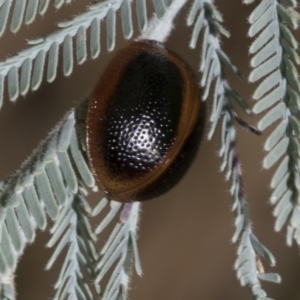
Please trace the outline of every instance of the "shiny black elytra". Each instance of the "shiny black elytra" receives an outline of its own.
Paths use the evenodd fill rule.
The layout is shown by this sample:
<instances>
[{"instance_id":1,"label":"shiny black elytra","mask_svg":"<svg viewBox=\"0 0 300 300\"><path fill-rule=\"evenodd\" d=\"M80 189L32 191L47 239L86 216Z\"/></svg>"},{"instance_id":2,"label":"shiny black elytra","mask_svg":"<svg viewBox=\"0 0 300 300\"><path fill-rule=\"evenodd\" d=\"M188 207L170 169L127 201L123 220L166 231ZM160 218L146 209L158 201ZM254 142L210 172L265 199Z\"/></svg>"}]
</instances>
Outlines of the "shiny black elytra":
<instances>
[{"instance_id":1,"label":"shiny black elytra","mask_svg":"<svg viewBox=\"0 0 300 300\"><path fill-rule=\"evenodd\" d=\"M150 41L138 41L133 43L117 52L104 71L90 99L86 122L87 144L87 151L89 163L96 180L101 189L106 193L109 199L122 202L139 201L147 200L158 196L172 188L184 175L194 158L198 148L203 131L204 121L204 108L200 102L199 88L189 68L181 58L158 42Z\"/></svg>"}]
</instances>

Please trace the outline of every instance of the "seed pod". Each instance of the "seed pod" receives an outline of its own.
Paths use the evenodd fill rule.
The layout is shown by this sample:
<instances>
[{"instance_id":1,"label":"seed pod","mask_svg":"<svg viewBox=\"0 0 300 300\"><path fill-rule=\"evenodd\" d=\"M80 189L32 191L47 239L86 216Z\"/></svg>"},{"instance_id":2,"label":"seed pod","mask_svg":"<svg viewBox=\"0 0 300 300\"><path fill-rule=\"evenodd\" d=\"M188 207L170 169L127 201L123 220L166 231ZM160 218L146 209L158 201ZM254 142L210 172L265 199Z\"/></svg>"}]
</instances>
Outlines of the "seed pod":
<instances>
[{"instance_id":1,"label":"seed pod","mask_svg":"<svg viewBox=\"0 0 300 300\"><path fill-rule=\"evenodd\" d=\"M198 86L190 69L180 57L156 41L140 41L134 42L120 50L112 59L104 71L91 97L89 104L86 123L87 143L87 152L89 163L98 185L107 195L109 199L122 202L139 201L147 200L158 196L172 188L184 175L194 158L198 148L203 131L205 110L200 98Z\"/></svg>"}]
</instances>

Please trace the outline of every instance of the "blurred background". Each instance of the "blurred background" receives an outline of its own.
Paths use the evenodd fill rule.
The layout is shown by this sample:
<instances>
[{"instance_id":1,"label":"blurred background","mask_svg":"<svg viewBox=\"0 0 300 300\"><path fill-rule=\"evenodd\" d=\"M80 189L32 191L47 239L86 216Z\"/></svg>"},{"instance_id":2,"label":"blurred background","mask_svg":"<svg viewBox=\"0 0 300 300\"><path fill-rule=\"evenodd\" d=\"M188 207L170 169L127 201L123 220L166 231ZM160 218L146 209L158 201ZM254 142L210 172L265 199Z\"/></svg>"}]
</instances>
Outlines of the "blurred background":
<instances>
[{"instance_id":1,"label":"blurred background","mask_svg":"<svg viewBox=\"0 0 300 300\"><path fill-rule=\"evenodd\" d=\"M251 299L248 290L240 286L233 267L236 256L237 244L231 244L234 215L231 211L230 184L224 181L224 176L219 172L220 160L217 155L219 144L219 134L218 129L212 141L203 140L200 150L192 167L182 181L170 192L157 199L143 203L141 217L138 244L144 273L141 278L133 274L129 300L190 300ZM9 102L7 94L0 115L0 178L3 179L18 169L20 165L32 152L46 135L61 119L68 110L80 103L93 88L105 64L111 55L106 51L104 25L102 31L102 53L99 59L88 61L81 66L76 66L70 78L63 77L60 66L57 79L51 84L43 83L38 91L29 93L26 97L17 99L16 103ZM277 267L271 268L265 263L266 271L277 272L283 277L280 285L264 283L263 286L271 297L278 300L291 300L300 299L300 263L299 250L295 245L289 249L285 242L285 231L274 233L274 220L269 202L270 192L269 183L273 170L269 171L262 170L263 144L271 129L259 137L238 128L238 145L243 168L246 192L253 221L254 232L274 254L277 259ZM246 78L242 81L228 72L228 77L233 87L252 105L251 95L256 85L248 84L247 77L250 71L248 53L251 39L247 37L248 24L247 19L254 6L242 5L240 0L214 1L225 19L224 25L231 33L231 39L222 39L224 49ZM53 286L60 267L58 262L50 272L44 272L45 265L53 250L45 247L49 237L48 231L43 232L39 231L35 243L27 247L19 263L16 276L18 300L49 299L53 293ZM29 26L25 26L15 35L7 30L0 43L0 56L1 60L15 54L26 47L26 39L31 39L46 35L57 29L56 23L68 19L77 14L84 11L91 1L74 1L70 5L66 5L57 11L52 6L43 18L39 18ZM189 49L188 44L192 29L186 27L185 22L190 6L189 2L177 18L174 30L168 42L167 46L185 58L196 72L198 67L200 54L200 42L196 50ZM247 117L242 113L243 118L252 124L256 124L261 116ZM96 204L101 196L93 194L90 200L92 205ZM125 44L124 39L118 34L117 49ZM208 99L208 111L210 111L211 99Z\"/></svg>"}]
</instances>

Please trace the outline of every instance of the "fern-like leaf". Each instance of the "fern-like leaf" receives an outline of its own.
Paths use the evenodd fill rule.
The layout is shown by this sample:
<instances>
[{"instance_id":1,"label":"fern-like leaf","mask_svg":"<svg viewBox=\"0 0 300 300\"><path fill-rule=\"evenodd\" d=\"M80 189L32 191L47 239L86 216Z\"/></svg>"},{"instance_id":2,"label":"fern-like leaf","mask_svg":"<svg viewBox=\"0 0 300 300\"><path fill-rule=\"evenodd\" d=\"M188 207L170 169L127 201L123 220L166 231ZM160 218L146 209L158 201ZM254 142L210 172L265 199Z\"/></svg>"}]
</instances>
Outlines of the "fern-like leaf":
<instances>
[{"instance_id":1,"label":"fern-like leaf","mask_svg":"<svg viewBox=\"0 0 300 300\"><path fill-rule=\"evenodd\" d=\"M123 204L112 201L110 203L110 211L96 229L96 234L100 234L119 212L119 220L115 226L103 248L100 253L100 259L96 267L96 274L95 284L99 294L101 295L101 299L119 299L127 295L129 285L129 281L131 269L131 262L134 258L134 264L137 274L141 276L142 272L137 248L136 235L138 223L139 209L140 204L138 202ZM98 215L107 204L107 200L103 199L95 209L93 215ZM113 269L104 289L100 283L110 269Z\"/></svg>"},{"instance_id":2,"label":"fern-like leaf","mask_svg":"<svg viewBox=\"0 0 300 300\"><path fill-rule=\"evenodd\" d=\"M3 0L0 4L0 37L2 36L5 30L7 25L8 19L11 9L13 10L12 14L12 18L11 22L10 27L11 32L16 33L21 28L22 24L30 25L36 18L38 14L44 16L49 6L50 0L21 0L23 1L15 0ZM65 4L69 3L73 0L57 0L52 2L57 10Z\"/></svg>"},{"instance_id":3,"label":"fern-like leaf","mask_svg":"<svg viewBox=\"0 0 300 300\"><path fill-rule=\"evenodd\" d=\"M221 131L221 146L219 154L222 159L221 170L225 172L226 181L231 179L232 184L230 190L233 200L232 210L236 212L235 225L236 229L232 239L233 242L240 240L237 259L235 263L235 268L241 284L249 286L253 296L257 299L268 299L265 292L260 285L260 280L267 280L275 282L280 282L280 277L275 273L266 274L258 267L259 256L263 257L271 265L275 265L275 259L267 249L254 235L251 228L251 222L249 211L244 192L242 172L237 149L236 132L234 125L234 121L249 131L259 133L257 129L244 122L237 114L232 104L232 100L242 107L246 113L250 113L250 110L244 101L230 86L226 80L224 70L225 66L229 67L233 72L239 75L238 69L234 66L226 54L222 51L219 40L221 35L229 36L228 32L221 26L222 19L221 15L211 1L195 0L191 9L188 19L188 25L194 25L190 46L195 47L201 30L204 31L202 46L202 55L200 67L200 71L202 75L201 85L204 89L203 100L207 99L211 87L214 82L213 105L210 117L211 128L208 135L209 140L212 137L220 120L222 120ZM265 54L263 53L254 63L261 60ZM273 63L267 67L272 69ZM252 75L257 77L262 73Z\"/></svg>"},{"instance_id":4,"label":"fern-like leaf","mask_svg":"<svg viewBox=\"0 0 300 300\"><path fill-rule=\"evenodd\" d=\"M297 13L294 9L297 3L293 1L282 1L262 0L251 14L249 20L251 24L249 31L250 36L255 37L249 52L254 55L251 61L254 68L250 76L251 82L264 78L255 92L253 97L257 102L252 110L256 113L260 113L270 108L268 112L263 116L258 125L262 131L275 122L279 123L267 139L264 147L268 152L263 161L264 168L268 169L280 161L271 182L271 186L274 190L271 196L271 203L276 204L273 215L276 217L275 230L279 231L286 224L288 225L287 242L290 246L294 238L300 246L298 235L300 231L299 212L300 208L299 161L299 153L300 147L299 143L300 93L300 83L298 73L295 65L299 65L298 44L289 28L297 29Z\"/></svg>"},{"instance_id":5,"label":"fern-like leaf","mask_svg":"<svg viewBox=\"0 0 300 300\"><path fill-rule=\"evenodd\" d=\"M56 77L57 73L59 52L61 47L63 55L62 60L64 76L68 76L72 73L75 63L80 64L84 63L88 57L87 44L87 32L89 29L90 51L90 55L94 60L100 53L101 48L100 41L100 25L101 21L106 20L106 27L107 47L108 51L112 51L115 47L116 33L116 13L120 8L121 12L121 20L124 38L128 39L132 37L133 32L131 0L108 0L90 6L88 11L81 14L69 21L59 23L60 30L44 38L37 39L29 42L30 47L22 51L18 54L0 63L0 108L3 102L4 84L4 79L7 78L8 92L11 101L15 101L19 95L26 95L29 89L34 90L38 89L43 79L44 69L47 69L46 74L46 78L48 82L52 82ZM140 30L144 30L147 25L147 15L146 2L143 0L136 0L136 9ZM158 18L162 18L173 1L167 1L167 7L164 0L153 1ZM23 7L27 1L16 1L16 3L22 2ZM169 19L172 23L174 17ZM0 21L1 19L1 9L0 11ZM75 58L73 55L73 50L75 53ZM3 9L6 7L4 2Z\"/></svg>"},{"instance_id":6,"label":"fern-like leaf","mask_svg":"<svg viewBox=\"0 0 300 300\"><path fill-rule=\"evenodd\" d=\"M61 208L66 205L68 190L75 192L78 190L78 180L82 180L87 186L94 187L94 179L87 165L81 146L79 145L78 136L75 129L75 113L73 110L60 125L54 129L47 139L43 142L33 156L23 164L18 172L9 178L2 184L0 196L1 210L2 217L0 222L1 234L0 253L2 264L0 262L0 273L5 274L14 270L16 266L17 257L22 253L26 243L34 240L36 227L45 230L47 222L46 213L54 220L58 218ZM78 177L78 172L82 178Z\"/></svg>"},{"instance_id":7,"label":"fern-like leaf","mask_svg":"<svg viewBox=\"0 0 300 300\"><path fill-rule=\"evenodd\" d=\"M85 189L80 187L80 192L76 194L70 192L67 202L51 230L52 237L46 246L52 247L56 244L55 250L47 265L49 270L63 249L68 246L68 250L55 286L55 294L53 299L93 299L93 294L88 285L87 278L83 276L85 272L92 281L95 277L94 268L98 257L95 246L96 237L89 222L87 214L91 214L91 209L84 197Z\"/></svg>"},{"instance_id":8,"label":"fern-like leaf","mask_svg":"<svg viewBox=\"0 0 300 300\"><path fill-rule=\"evenodd\" d=\"M82 64L87 57L86 52L86 31L90 28L91 51L94 59L100 52L100 44L99 40L100 34L100 21L107 17L111 20L112 17L122 4L122 0L109 1L91 6L89 10L70 21L58 24L62 29L52 34L46 38L30 41L31 47L21 52L16 56L8 59L0 64L0 83L7 75L8 81L8 89L10 98L12 101L16 100L19 94L24 95L28 92L29 88L33 90L38 89L42 81L45 67L46 55L48 55L47 70L47 81L50 82L56 78L58 64L59 48L62 47L63 57L63 71L65 76L69 76L72 73L74 64L73 49L73 38L76 38L76 53L77 63ZM112 27L107 26L107 39L110 41L108 47L110 51L114 48L114 41L115 39L114 30L109 29ZM0 91L0 100L3 96L3 84ZM20 79L17 73L20 68Z\"/></svg>"}]
</instances>

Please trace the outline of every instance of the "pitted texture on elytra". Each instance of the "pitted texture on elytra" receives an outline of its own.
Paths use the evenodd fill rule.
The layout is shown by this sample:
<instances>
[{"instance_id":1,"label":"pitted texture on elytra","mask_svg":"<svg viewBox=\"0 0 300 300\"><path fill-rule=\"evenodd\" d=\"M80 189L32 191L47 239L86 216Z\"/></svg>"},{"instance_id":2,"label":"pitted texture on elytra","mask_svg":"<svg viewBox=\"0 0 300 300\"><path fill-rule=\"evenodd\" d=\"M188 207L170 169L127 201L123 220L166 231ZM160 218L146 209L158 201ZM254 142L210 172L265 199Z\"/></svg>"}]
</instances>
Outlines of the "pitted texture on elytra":
<instances>
[{"instance_id":1,"label":"pitted texture on elytra","mask_svg":"<svg viewBox=\"0 0 300 300\"><path fill-rule=\"evenodd\" d=\"M181 75L176 66L164 56L156 52L148 52L140 54L131 61L125 69L122 75L122 80L117 87L107 107L105 128L107 129L102 140L101 150L105 155L105 164L113 176L126 179L137 179L157 166L165 156L176 138L180 115L184 90Z\"/></svg>"}]
</instances>

